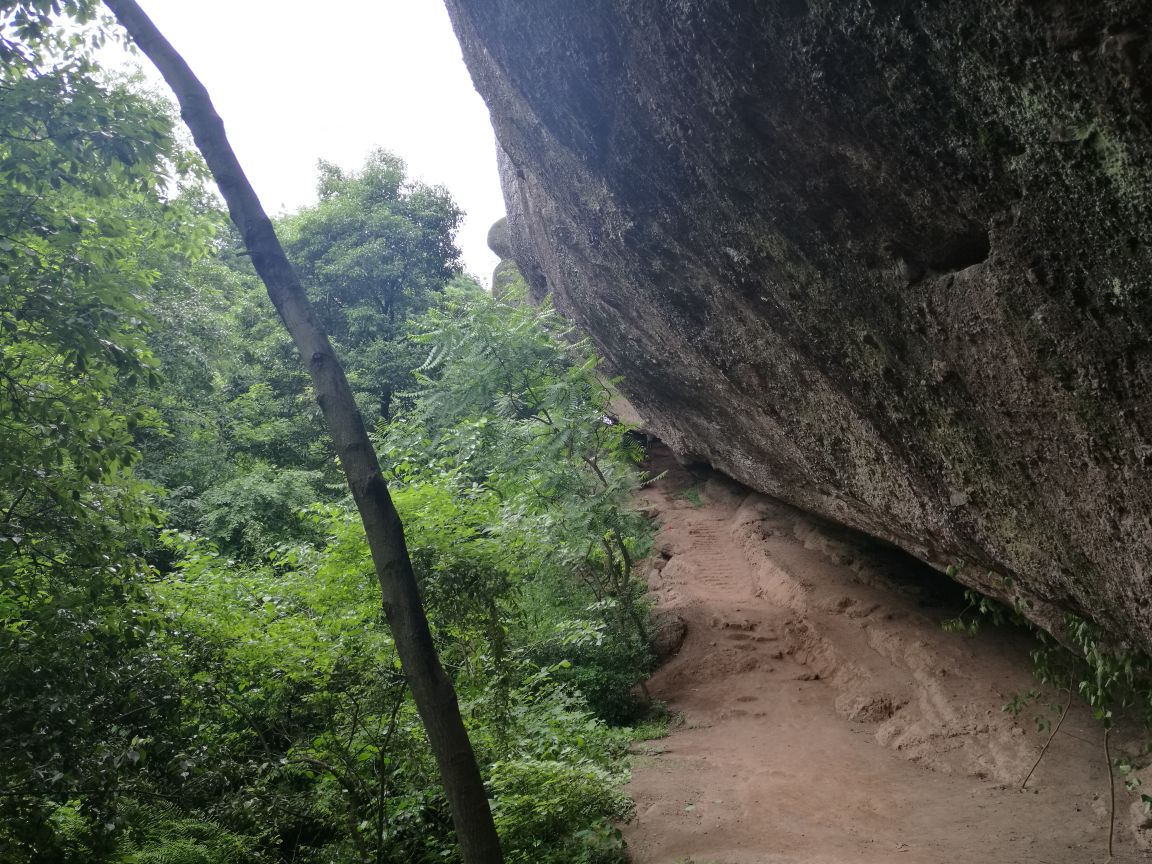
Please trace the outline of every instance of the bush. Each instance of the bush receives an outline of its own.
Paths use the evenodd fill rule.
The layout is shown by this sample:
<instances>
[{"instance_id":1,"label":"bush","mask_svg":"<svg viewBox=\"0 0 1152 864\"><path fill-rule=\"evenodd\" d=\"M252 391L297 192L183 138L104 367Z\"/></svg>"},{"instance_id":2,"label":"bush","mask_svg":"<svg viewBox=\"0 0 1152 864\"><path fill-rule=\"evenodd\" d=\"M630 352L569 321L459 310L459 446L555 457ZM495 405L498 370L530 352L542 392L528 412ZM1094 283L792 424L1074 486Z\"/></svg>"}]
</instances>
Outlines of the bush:
<instances>
[{"instance_id":1,"label":"bush","mask_svg":"<svg viewBox=\"0 0 1152 864\"><path fill-rule=\"evenodd\" d=\"M586 760L573 763L556 760L519 759L500 762L491 767L490 786L495 800L494 817L504 845L506 864L604 864L627 861L623 839L612 823L629 818L633 809L632 801L618 789L626 778Z\"/></svg>"}]
</instances>

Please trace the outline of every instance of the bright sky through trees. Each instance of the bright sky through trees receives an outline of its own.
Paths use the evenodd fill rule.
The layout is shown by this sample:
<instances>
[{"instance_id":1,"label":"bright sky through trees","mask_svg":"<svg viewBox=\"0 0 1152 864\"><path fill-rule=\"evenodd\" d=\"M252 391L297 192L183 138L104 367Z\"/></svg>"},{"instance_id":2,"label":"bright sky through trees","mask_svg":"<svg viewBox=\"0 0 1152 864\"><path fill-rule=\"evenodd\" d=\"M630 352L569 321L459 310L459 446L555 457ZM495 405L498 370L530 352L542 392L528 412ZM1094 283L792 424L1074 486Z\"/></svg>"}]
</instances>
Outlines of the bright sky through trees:
<instances>
[{"instance_id":1,"label":"bright sky through trees","mask_svg":"<svg viewBox=\"0 0 1152 864\"><path fill-rule=\"evenodd\" d=\"M287 0L142 0L142 6L207 86L243 165L269 213L291 210L315 201L316 163L320 157L357 170L372 147L385 147L407 160L410 176L447 187L468 216L458 237L467 269L487 284L496 261L484 242L487 229L504 211L496 172L493 137L487 110L473 88L443 5L437 0L369 0L329 5ZM150 65L136 59L152 79L156 77Z\"/></svg>"}]
</instances>

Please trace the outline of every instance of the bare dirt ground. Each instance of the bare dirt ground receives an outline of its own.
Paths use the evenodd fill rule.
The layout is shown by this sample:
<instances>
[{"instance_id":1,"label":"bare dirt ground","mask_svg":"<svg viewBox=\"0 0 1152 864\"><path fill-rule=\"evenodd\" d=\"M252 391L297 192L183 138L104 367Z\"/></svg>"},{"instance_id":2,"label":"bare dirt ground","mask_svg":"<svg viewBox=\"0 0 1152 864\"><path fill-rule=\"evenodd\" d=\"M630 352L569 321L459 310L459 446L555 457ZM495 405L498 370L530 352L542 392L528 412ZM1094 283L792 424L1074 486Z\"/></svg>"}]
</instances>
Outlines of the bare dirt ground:
<instances>
[{"instance_id":1,"label":"bare dirt ground","mask_svg":"<svg viewBox=\"0 0 1152 864\"><path fill-rule=\"evenodd\" d=\"M633 761L632 793L638 815L624 831L637 864L962 864L980 862L1084 864L1107 861L1109 783L1101 726L1075 705L1024 792L1019 787L1050 735L1037 731L1034 716L1066 698L1053 690L1015 718L1000 708L1016 694L1034 687L1025 634L987 628L976 637L945 632L940 623L963 608L956 587L907 558L717 477L679 467L666 452L656 455L654 469L669 473L642 494L662 524L648 578L661 616L686 621L688 634L680 650L655 674L648 689L680 716L671 735L643 746ZM1117 780L1116 861L1147 861L1150 830L1140 802Z\"/></svg>"}]
</instances>

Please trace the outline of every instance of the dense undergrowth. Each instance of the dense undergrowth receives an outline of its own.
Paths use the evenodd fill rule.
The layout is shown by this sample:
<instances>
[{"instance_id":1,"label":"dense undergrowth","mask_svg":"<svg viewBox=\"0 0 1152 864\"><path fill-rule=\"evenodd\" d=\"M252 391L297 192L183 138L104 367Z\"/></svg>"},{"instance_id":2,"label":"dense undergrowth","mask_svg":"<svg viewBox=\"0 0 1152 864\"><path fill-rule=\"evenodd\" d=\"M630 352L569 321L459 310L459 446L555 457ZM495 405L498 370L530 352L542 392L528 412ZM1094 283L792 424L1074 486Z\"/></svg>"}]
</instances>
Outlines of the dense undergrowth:
<instances>
[{"instance_id":1,"label":"dense undergrowth","mask_svg":"<svg viewBox=\"0 0 1152 864\"><path fill-rule=\"evenodd\" d=\"M0 416L5 442L0 461L0 860L14 864L258 864L262 862L444 862L456 858L447 806L387 628L360 523L343 490L302 371L192 154L182 147L169 107L129 83L107 81L80 50L31 27L12 27L26 43L0 40ZM277 227L348 368L362 413L377 420L375 438L407 535L441 656L455 683L510 862L613 862L625 854L616 823L629 817L624 751L648 708L633 692L650 667L646 610L632 563L647 554L651 527L629 508L640 456L624 428L610 421L595 356L549 309L493 300L462 273L452 237L461 216L445 190L410 181L400 160L380 151L357 173L322 164L317 205L281 219Z\"/></svg>"}]
</instances>

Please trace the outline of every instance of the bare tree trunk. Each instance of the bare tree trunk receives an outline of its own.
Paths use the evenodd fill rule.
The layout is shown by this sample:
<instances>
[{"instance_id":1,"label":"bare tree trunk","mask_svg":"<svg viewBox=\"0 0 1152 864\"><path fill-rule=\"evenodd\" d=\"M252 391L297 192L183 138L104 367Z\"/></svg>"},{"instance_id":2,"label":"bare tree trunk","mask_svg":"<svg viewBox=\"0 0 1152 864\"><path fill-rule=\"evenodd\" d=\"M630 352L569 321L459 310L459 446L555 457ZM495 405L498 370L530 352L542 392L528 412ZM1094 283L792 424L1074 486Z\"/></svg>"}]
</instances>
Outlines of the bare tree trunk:
<instances>
[{"instance_id":1,"label":"bare tree trunk","mask_svg":"<svg viewBox=\"0 0 1152 864\"><path fill-rule=\"evenodd\" d=\"M390 497L373 448L340 363L258 199L227 140L223 124L205 88L134 0L105 0L142 52L152 60L176 95L183 118L216 181L256 269L312 377L316 396L363 522L383 597L384 611L444 784L465 864L501 864L502 856L482 779L459 710L456 695L436 653L406 547L402 525Z\"/></svg>"}]
</instances>

